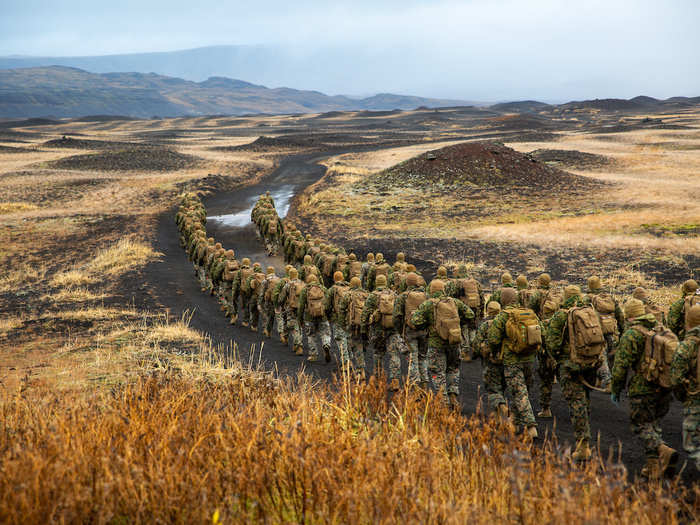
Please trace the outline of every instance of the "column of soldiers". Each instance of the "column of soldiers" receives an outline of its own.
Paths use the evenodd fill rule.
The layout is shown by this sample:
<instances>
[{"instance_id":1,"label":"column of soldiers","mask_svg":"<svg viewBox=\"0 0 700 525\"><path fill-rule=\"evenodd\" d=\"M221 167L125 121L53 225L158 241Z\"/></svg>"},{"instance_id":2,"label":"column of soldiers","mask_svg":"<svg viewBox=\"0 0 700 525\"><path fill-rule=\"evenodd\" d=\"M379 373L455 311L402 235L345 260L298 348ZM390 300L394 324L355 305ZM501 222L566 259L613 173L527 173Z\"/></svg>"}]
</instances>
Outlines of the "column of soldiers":
<instances>
[{"instance_id":1,"label":"column of soldiers","mask_svg":"<svg viewBox=\"0 0 700 525\"><path fill-rule=\"evenodd\" d=\"M466 265L459 265L450 279L445 267L438 268L436 279L428 283L400 252L392 266L381 253L368 253L364 262L344 250L307 235L279 219L269 193L260 197L251 216L269 254L282 254L287 264L283 278L245 258L238 262L233 253L206 236L206 212L198 197L187 193L176 216L182 244L193 263L203 291L219 297L223 311L235 325L241 316L241 324L270 338L275 324L280 341L302 357L305 333L308 361L335 360L339 368L364 377L367 356L373 357L376 373L382 373L385 357L388 362L386 374L391 390L399 389L403 365L408 369L406 384L440 392L446 404L459 409L460 363L480 358L488 402L496 418L532 439L538 438L536 418L529 398L535 369L540 381L539 418L551 418L552 386L558 382L568 407L577 440L572 459L585 462L591 458L590 391L606 391L616 405L625 390L629 396L631 428L644 445L646 462L641 475L655 480L673 471L679 454L665 443L659 423L669 409L673 394L684 404L683 444L691 459L700 470L700 295L695 280L684 282L681 297L671 305L668 316L650 300L645 289L637 288L623 306L595 275L588 279L585 292L575 285L556 287L544 272L531 287L524 275L514 279L505 271L500 284L487 298L479 282L470 275ZM332 358L332 341L337 352Z\"/></svg>"}]
</instances>

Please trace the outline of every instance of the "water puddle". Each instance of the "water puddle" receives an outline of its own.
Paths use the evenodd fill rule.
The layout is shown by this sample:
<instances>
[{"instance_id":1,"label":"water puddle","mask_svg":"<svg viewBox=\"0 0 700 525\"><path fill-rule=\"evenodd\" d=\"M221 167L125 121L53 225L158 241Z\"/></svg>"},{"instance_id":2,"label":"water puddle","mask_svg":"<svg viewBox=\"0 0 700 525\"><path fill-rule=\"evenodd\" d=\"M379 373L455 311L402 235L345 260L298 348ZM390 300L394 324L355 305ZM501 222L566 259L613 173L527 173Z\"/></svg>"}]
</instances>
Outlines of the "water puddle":
<instances>
[{"instance_id":1,"label":"water puddle","mask_svg":"<svg viewBox=\"0 0 700 525\"><path fill-rule=\"evenodd\" d=\"M207 221L211 221L222 226L243 228L251 224L250 216L254 205L258 198L258 194L248 199L246 209L237 213L213 216L207 217ZM295 194L296 187L293 185L285 185L271 192L278 215L282 218L286 217L290 206L291 200Z\"/></svg>"}]
</instances>

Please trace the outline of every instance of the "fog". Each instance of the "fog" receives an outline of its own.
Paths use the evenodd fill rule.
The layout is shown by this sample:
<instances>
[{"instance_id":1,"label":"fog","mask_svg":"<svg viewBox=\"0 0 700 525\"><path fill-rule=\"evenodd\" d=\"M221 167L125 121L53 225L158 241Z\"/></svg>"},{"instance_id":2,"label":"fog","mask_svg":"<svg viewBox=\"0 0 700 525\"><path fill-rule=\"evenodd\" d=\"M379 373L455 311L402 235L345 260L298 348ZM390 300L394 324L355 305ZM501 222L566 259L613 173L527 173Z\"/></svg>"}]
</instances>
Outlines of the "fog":
<instances>
[{"instance_id":1,"label":"fog","mask_svg":"<svg viewBox=\"0 0 700 525\"><path fill-rule=\"evenodd\" d=\"M313 1L222 2L169 0L117 2L2 0L0 23L0 55L79 56L168 51L215 45L252 45L257 52L236 61L202 60L194 67L182 62L179 74L196 81L211 75L229 76L274 87L283 86L355 95L389 92L480 101L493 101L531 98L552 101L602 97L630 97L642 94L663 98L676 95L700 95L700 30L700 3L696 0L590 0L575 3L551 0L395 1L357 1L336 3ZM153 64L154 72L170 73Z\"/></svg>"}]
</instances>

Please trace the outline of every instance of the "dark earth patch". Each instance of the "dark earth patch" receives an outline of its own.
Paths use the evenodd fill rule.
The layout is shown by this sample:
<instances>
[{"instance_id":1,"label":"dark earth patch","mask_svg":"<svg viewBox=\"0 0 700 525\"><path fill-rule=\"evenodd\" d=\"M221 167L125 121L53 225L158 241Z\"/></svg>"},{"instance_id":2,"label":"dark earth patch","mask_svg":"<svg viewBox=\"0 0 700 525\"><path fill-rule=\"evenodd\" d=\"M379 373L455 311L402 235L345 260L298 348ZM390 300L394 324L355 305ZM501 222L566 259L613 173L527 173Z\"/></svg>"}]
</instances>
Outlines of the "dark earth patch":
<instances>
[{"instance_id":1,"label":"dark earth patch","mask_svg":"<svg viewBox=\"0 0 700 525\"><path fill-rule=\"evenodd\" d=\"M595 169L609 166L615 164L614 160L606 156L573 150L538 149L529 153L529 155L541 162L545 162L558 167L559 166L578 169Z\"/></svg>"},{"instance_id":2,"label":"dark earth patch","mask_svg":"<svg viewBox=\"0 0 700 525\"><path fill-rule=\"evenodd\" d=\"M174 171L198 166L203 160L199 158L163 148L140 147L121 151L113 151L93 154L79 155L72 156L47 163L49 167L57 169L94 170L113 171L139 171L162 172Z\"/></svg>"}]
</instances>

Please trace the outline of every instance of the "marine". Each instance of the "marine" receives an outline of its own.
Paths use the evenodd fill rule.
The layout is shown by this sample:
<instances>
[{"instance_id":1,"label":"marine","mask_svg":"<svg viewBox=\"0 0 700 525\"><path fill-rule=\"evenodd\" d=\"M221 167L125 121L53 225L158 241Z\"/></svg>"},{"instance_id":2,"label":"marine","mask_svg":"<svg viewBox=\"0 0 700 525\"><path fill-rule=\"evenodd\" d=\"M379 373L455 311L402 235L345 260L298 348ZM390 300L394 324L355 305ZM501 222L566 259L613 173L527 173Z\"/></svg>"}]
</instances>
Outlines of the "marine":
<instances>
[{"instance_id":1,"label":"marine","mask_svg":"<svg viewBox=\"0 0 700 525\"><path fill-rule=\"evenodd\" d=\"M336 271L333 275L334 284L327 290L326 301L326 315L330 321L334 338L338 352L336 360L342 370L352 368L352 361L349 348L349 335L347 329L347 319L343 312L342 305L345 295L350 292L350 286L348 282L344 280L342 271Z\"/></svg>"},{"instance_id":2,"label":"marine","mask_svg":"<svg viewBox=\"0 0 700 525\"><path fill-rule=\"evenodd\" d=\"M368 294L366 290L362 289L360 278L356 276L351 278L350 283L350 291L342 298L341 305L341 316L345 317L347 329L349 337L349 351L356 373L361 376L364 376L365 368L365 354L366 326L362 322L362 314Z\"/></svg>"},{"instance_id":3,"label":"marine","mask_svg":"<svg viewBox=\"0 0 700 525\"><path fill-rule=\"evenodd\" d=\"M299 279L298 270L292 267L289 271L289 279L285 284L279 294L278 304L286 309L286 334L291 336L294 354L301 356L304 353L303 346L303 339L301 330L301 326L298 320L298 312L301 292L305 284Z\"/></svg>"},{"instance_id":4,"label":"marine","mask_svg":"<svg viewBox=\"0 0 700 525\"><path fill-rule=\"evenodd\" d=\"M412 384L416 384L426 390L429 383L427 360L427 329L417 329L412 323L412 315L424 301L428 298L423 286L421 288L418 274L411 272L406 275L406 289L398 295L394 304L393 321L396 332L402 334L408 358L408 379Z\"/></svg>"},{"instance_id":5,"label":"marine","mask_svg":"<svg viewBox=\"0 0 700 525\"><path fill-rule=\"evenodd\" d=\"M484 304L484 294L479 282L469 275L466 264L459 264L454 273L454 278L450 280L446 286L446 295L459 299L465 304L471 308L475 315L475 318L463 326L463 341L461 349L461 359L466 362L471 361L473 349L473 341L475 337L477 328L481 323Z\"/></svg>"},{"instance_id":6,"label":"marine","mask_svg":"<svg viewBox=\"0 0 700 525\"><path fill-rule=\"evenodd\" d=\"M275 273L275 267L269 266L266 271L266 277L259 287L257 294L257 308L260 314L263 336L267 338L271 337L275 319L275 308L272 295L276 284L281 280Z\"/></svg>"},{"instance_id":7,"label":"marine","mask_svg":"<svg viewBox=\"0 0 700 525\"><path fill-rule=\"evenodd\" d=\"M325 305L326 289L315 274L310 274L307 279L306 284L301 292L297 312L297 321L306 335L309 349L307 361L312 362L318 361L320 355L318 345L320 341L326 362L330 362L331 332L329 323L327 318Z\"/></svg>"},{"instance_id":8,"label":"marine","mask_svg":"<svg viewBox=\"0 0 700 525\"><path fill-rule=\"evenodd\" d=\"M483 379L490 408L502 418L506 419L509 414L505 393L506 387L502 357L500 352L491 352L489 341L488 332L494 319L501 311L500 303L491 300L486 307L485 317L480 324L474 339L474 357L481 357L483 368Z\"/></svg>"},{"instance_id":9,"label":"marine","mask_svg":"<svg viewBox=\"0 0 700 525\"><path fill-rule=\"evenodd\" d=\"M681 293L681 298L673 302L669 309L668 318L668 327L682 340L685 334L686 314L686 310L695 304L700 303L700 295L698 292L698 284L694 279L689 279L683 283Z\"/></svg>"}]
</instances>

